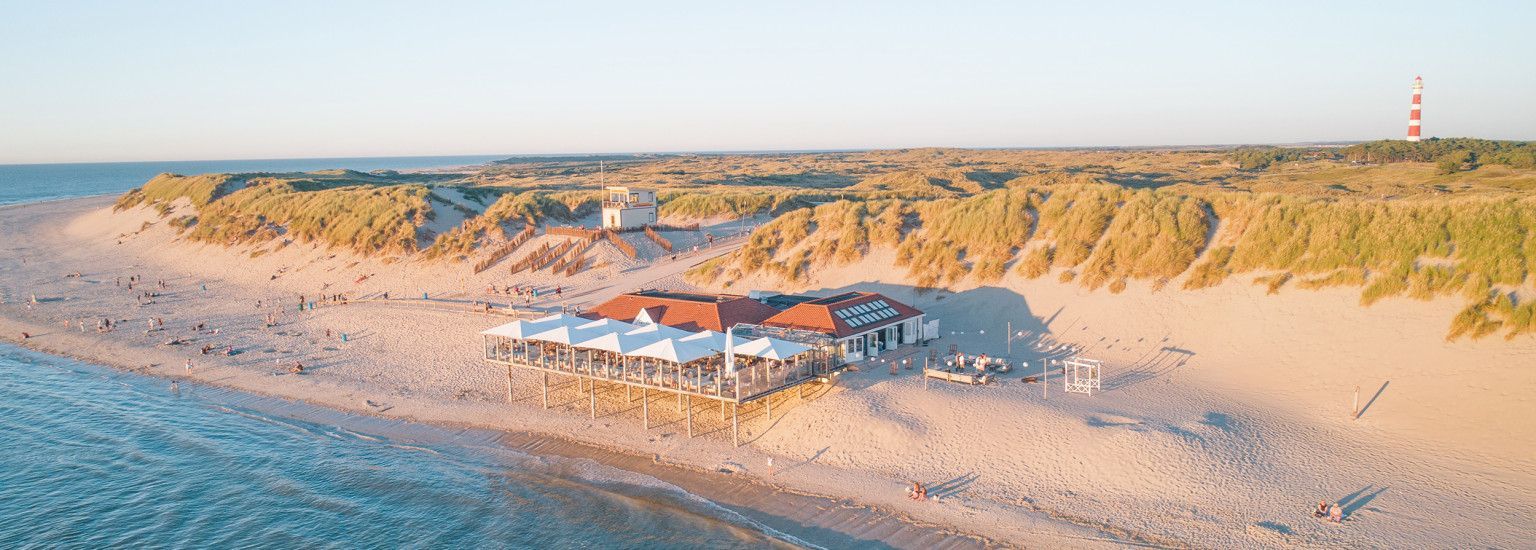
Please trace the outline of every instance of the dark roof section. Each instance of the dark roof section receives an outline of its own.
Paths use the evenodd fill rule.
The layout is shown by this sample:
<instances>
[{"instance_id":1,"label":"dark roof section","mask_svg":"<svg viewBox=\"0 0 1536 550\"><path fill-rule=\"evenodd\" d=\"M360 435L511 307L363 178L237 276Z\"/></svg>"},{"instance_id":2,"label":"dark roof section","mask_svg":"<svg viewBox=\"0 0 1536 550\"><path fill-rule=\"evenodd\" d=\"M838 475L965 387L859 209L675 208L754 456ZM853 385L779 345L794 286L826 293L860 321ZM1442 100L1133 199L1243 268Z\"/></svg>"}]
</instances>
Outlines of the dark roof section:
<instances>
[{"instance_id":1,"label":"dark roof section","mask_svg":"<svg viewBox=\"0 0 1536 550\"><path fill-rule=\"evenodd\" d=\"M810 296L798 295L776 295L761 299L765 304L780 310L784 310L799 304L816 300L820 298Z\"/></svg>"},{"instance_id":2,"label":"dark roof section","mask_svg":"<svg viewBox=\"0 0 1536 550\"><path fill-rule=\"evenodd\" d=\"M814 331L840 338L846 337L920 316L923 312L877 293L850 292L797 304L761 323L765 325Z\"/></svg>"},{"instance_id":3,"label":"dark roof section","mask_svg":"<svg viewBox=\"0 0 1536 550\"><path fill-rule=\"evenodd\" d=\"M861 294L857 292L848 292L840 294L812 300L808 303L819 305L830 305L860 297Z\"/></svg>"},{"instance_id":4,"label":"dark roof section","mask_svg":"<svg viewBox=\"0 0 1536 550\"><path fill-rule=\"evenodd\" d=\"M740 298L740 295L720 294L708 294L681 292L658 290L642 290L629 294L637 296L670 300L679 300L706 303L713 303L724 302Z\"/></svg>"},{"instance_id":5,"label":"dark roof section","mask_svg":"<svg viewBox=\"0 0 1536 550\"><path fill-rule=\"evenodd\" d=\"M591 309L586 314L631 322L643 309L654 322L680 329L694 331L711 330L723 332L729 327L739 323L758 324L780 312L775 309L747 297L738 295L720 295L658 291L642 291L620 295Z\"/></svg>"}]
</instances>

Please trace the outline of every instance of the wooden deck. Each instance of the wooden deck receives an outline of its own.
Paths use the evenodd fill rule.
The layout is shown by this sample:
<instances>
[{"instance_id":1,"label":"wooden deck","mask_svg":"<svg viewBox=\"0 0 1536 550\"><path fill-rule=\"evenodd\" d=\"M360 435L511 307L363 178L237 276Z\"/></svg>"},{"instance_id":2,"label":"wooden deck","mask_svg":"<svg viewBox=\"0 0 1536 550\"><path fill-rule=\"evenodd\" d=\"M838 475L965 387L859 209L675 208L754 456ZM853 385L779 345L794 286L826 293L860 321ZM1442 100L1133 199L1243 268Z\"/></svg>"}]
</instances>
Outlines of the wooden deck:
<instances>
[{"instance_id":1,"label":"wooden deck","mask_svg":"<svg viewBox=\"0 0 1536 550\"><path fill-rule=\"evenodd\" d=\"M780 363L741 357L737 358L739 369L735 375L723 371L721 361L700 361L680 365L663 361L625 357L607 353L560 346L520 345L488 337L485 349L485 361L507 368L509 400L512 390L511 368L518 368L541 372L543 407L549 408L550 375L576 377L588 391L591 414L595 419L597 411L595 384L601 382L626 386L626 394L637 389L644 398L653 390L677 395L680 402L686 403L688 434L693 437L692 401L695 397L720 401L723 415L727 404L731 408L733 442L739 443L739 407L761 400L771 420L773 395L813 383L829 383L834 373L846 367L823 359ZM646 430L650 428L649 399L642 399Z\"/></svg>"}]
</instances>

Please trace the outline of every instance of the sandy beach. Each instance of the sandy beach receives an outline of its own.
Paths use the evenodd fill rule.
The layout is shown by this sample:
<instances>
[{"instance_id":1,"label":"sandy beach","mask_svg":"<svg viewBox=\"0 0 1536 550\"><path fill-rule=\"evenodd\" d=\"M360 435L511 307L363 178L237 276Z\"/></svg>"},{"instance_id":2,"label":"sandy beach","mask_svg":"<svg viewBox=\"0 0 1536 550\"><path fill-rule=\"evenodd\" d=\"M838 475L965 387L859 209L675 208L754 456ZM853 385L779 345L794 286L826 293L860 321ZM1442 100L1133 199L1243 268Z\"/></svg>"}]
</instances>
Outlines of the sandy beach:
<instances>
[{"instance_id":1,"label":"sandy beach","mask_svg":"<svg viewBox=\"0 0 1536 550\"><path fill-rule=\"evenodd\" d=\"M1445 341L1445 327L1457 301L1393 299L1362 308L1357 289L1285 290L1275 297L1240 277L1203 291L1155 291L1135 281L1120 295L1011 274L995 285L918 294L891 268L892 254L879 251L787 291L873 290L908 302L940 320L945 337L932 345L1032 360L1043 343L1073 343L1106 362L1104 393L1072 396L1012 374L987 387L926 383L914 370L890 374L883 363L865 363L827 387L777 403L771 421L755 408L746 409L744 445L732 448L728 422L698 404L699 438L682 433L683 413L662 397L652 403L653 427L642 430L639 402L627 402L620 388L599 387L599 416L588 419L586 399L571 381L560 381L551 411L542 410L535 374L509 373L480 360L478 331L510 320L507 295L486 293L487 284L538 284L542 299L522 306L526 311L588 306L635 287L683 288L682 271L733 246L732 240L677 258L643 245L639 261L598 246L594 267L570 278L509 277L499 268L472 276L468 265L403 257L364 258L300 244L230 248L184 241L148 208L112 213L110 197L0 207L0 337L39 350L141 372L389 419L505 431L507 445L537 453L583 457L663 479L722 504L754 511L789 530L825 530L841 542L919 548L991 546L1350 547L1519 547L1536 533L1536 338ZM1343 504L1345 523L1329 525L1309 515L1319 499ZM930 487L931 501L909 501L904 490L915 479ZM669 235L684 251L700 243L696 232ZM927 356L926 348L905 347L885 360ZM724 290L743 293L767 282L744 281ZM320 302L314 311L297 311L300 295ZM114 331L97 332L99 319L112 319ZM346 304L318 299L345 293ZM1351 414L1357 386L1362 412Z\"/></svg>"}]
</instances>

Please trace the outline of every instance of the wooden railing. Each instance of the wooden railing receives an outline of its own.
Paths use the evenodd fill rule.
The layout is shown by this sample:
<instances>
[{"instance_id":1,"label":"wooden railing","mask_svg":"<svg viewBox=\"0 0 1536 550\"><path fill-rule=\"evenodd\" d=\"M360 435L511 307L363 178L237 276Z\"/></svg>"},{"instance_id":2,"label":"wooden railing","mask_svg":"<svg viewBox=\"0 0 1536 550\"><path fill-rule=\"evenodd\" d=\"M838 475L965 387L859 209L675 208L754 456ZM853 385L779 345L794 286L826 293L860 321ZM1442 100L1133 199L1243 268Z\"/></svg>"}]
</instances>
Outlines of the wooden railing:
<instances>
[{"instance_id":1,"label":"wooden railing","mask_svg":"<svg viewBox=\"0 0 1536 550\"><path fill-rule=\"evenodd\" d=\"M478 262L474 265L474 273L478 274L493 266L493 265L512 253L520 246L525 243L535 235L537 229L532 225L527 225L525 229L517 234L509 241L499 246L492 252L490 256Z\"/></svg>"},{"instance_id":2,"label":"wooden railing","mask_svg":"<svg viewBox=\"0 0 1536 550\"><path fill-rule=\"evenodd\" d=\"M644 227L645 235L669 253L673 251L673 244L668 240L663 237L649 226Z\"/></svg>"},{"instance_id":3,"label":"wooden railing","mask_svg":"<svg viewBox=\"0 0 1536 550\"><path fill-rule=\"evenodd\" d=\"M639 256L634 246L623 240L621 236L616 232L609 230L603 230L603 236L621 250L628 259L635 259Z\"/></svg>"},{"instance_id":4,"label":"wooden railing","mask_svg":"<svg viewBox=\"0 0 1536 550\"><path fill-rule=\"evenodd\" d=\"M589 229L582 227L559 226L547 228L546 232L551 235L572 237L582 239L590 243L597 241L601 237L602 230L598 229Z\"/></svg>"},{"instance_id":5,"label":"wooden railing","mask_svg":"<svg viewBox=\"0 0 1536 550\"><path fill-rule=\"evenodd\" d=\"M536 266L541 264L542 260L550 250L549 244L545 243L536 250L510 266L510 273L515 274L528 269L536 269Z\"/></svg>"}]
</instances>

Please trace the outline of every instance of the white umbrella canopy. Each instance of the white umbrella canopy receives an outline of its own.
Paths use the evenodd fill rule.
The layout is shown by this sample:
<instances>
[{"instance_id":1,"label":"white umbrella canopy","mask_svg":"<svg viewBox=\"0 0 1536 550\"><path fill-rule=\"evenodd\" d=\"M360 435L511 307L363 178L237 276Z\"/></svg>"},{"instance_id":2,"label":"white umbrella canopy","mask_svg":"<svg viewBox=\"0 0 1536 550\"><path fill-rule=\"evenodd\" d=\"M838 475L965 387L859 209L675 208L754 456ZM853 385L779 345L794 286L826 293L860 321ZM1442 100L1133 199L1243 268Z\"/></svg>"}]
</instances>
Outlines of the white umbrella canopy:
<instances>
[{"instance_id":1,"label":"white umbrella canopy","mask_svg":"<svg viewBox=\"0 0 1536 550\"><path fill-rule=\"evenodd\" d=\"M585 318L569 315L562 313L558 313L532 320L531 323L544 324L551 327L558 326L574 326L584 324L592 321Z\"/></svg>"},{"instance_id":2,"label":"white umbrella canopy","mask_svg":"<svg viewBox=\"0 0 1536 550\"><path fill-rule=\"evenodd\" d=\"M621 333L630 331L639 327L632 324L605 317L595 320L589 320L583 323L576 324L575 327L583 330L600 330L606 332L617 332Z\"/></svg>"},{"instance_id":3,"label":"white umbrella canopy","mask_svg":"<svg viewBox=\"0 0 1536 550\"><path fill-rule=\"evenodd\" d=\"M614 332L611 332L576 342L572 347L601 350L622 354L628 354L654 342L655 339L638 336L627 335Z\"/></svg>"},{"instance_id":4,"label":"white umbrella canopy","mask_svg":"<svg viewBox=\"0 0 1536 550\"><path fill-rule=\"evenodd\" d=\"M569 345L601 335L608 331L598 331L584 330L569 326L558 326L526 336L526 340L542 341Z\"/></svg>"},{"instance_id":5,"label":"white umbrella canopy","mask_svg":"<svg viewBox=\"0 0 1536 550\"><path fill-rule=\"evenodd\" d=\"M647 324L625 333L626 335L646 337L651 341L668 338L683 339L689 336L693 335L693 333L673 327L659 324Z\"/></svg>"},{"instance_id":6,"label":"white umbrella canopy","mask_svg":"<svg viewBox=\"0 0 1536 550\"><path fill-rule=\"evenodd\" d=\"M775 360L785 360L801 353L811 350L811 348L800 344L767 337L763 337L734 347L734 354L745 355Z\"/></svg>"},{"instance_id":7,"label":"white umbrella canopy","mask_svg":"<svg viewBox=\"0 0 1536 550\"><path fill-rule=\"evenodd\" d=\"M676 339L664 339L652 343L627 354L631 356L652 358L679 363L685 363L717 355L719 352L707 348L693 343L680 341Z\"/></svg>"},{"instance_id":8,"label":"white umbrella canopy","mask_svg":"<svg viewBox=\"0 0 1536 550\"><path fill-rule=\"evenodd\" d=\"M710 330L703 331L679 338L682 341L701 345L719 351L723 351L726 346L726 334Z\"/></svg>"},{"instance_id":9,"label":"white umbrella canopy","mask_svg":"<svg viewBox=\"0 0 1536 550\"><path fill-rule=\"evenodd\" d=\"M480 332L480 334L501 336L516 339L523 339L532 334L562 326L558 320L548 321L538 321L518 320Z\"/></svg>"}]
</instances>

